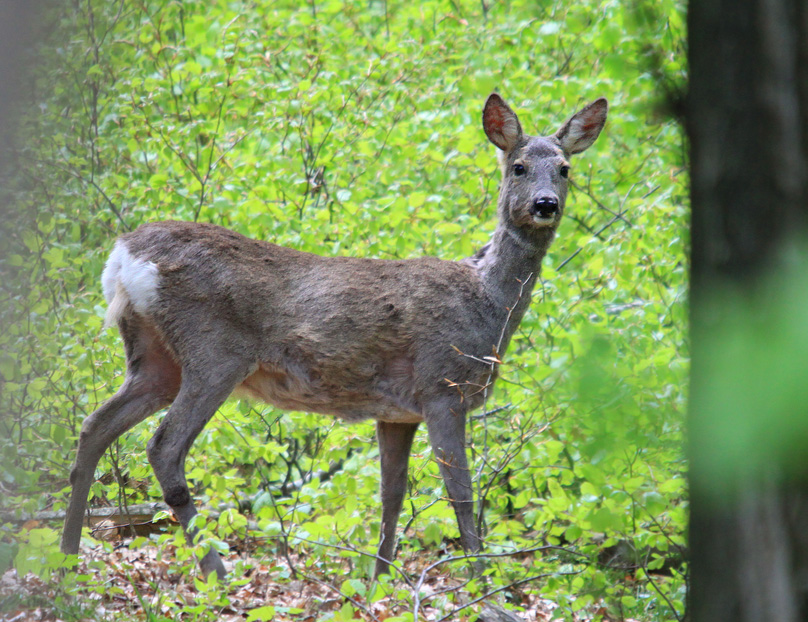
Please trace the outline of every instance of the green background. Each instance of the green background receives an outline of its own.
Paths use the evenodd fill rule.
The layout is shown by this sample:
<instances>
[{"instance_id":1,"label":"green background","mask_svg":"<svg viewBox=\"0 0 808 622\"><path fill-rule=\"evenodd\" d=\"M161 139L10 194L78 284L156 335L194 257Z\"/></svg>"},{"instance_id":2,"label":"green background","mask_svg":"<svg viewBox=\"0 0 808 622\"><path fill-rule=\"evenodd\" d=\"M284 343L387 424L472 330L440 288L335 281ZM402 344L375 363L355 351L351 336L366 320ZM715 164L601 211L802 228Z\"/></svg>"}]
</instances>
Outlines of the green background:
<instances>
[{"instance_id":1,"label":"green background","mask_svg":"<svg viewBox=\"0 0 808 622\"><path fill-rule=\"evenodd\" d=\"M493 233L498 179L495 150L481 131L481 105L493 89L504 95L529 134L551 134L574 111L600 95L611 101L608 125L595 146L575 160L565 220L546 260L530 309L507 352L487 419L473 417L470 429L479 493L484 494L488 553L512 553L549 544L564 548L499 557L491 563L488 586L477 580L430 603L444 615L460 602L539 574L542 578L504 590L496 598L519 610L519 593L533 591L556 604L555 617L673 619L683 613L685 504L682 421L687 394L686 289L687 181L682 130L667 111L685 79L683 2L392 1L349 2L213 1L106 3L94 0L52 8L44 18L47 33L19 122L19 175L0 192L15 208L5 214L0 249L3 330L0 336L2 503L0 566L50 579L66 561L55 546L59 524L27 526L9 517L66 506L67 479L81 421L121 384L123 351L115 330L104 332L100 271L116 236L144 222L171 218L219 223L250 236L325 255L402 258L432 255L455 260L471 255ZM372 558L322 545L328 543L374 553L379 530L378 457L372 423L349 426L325 417L276 410L235 400L227 403L198 439L186 465L193 496L208 509L249 499L261 539L254 558L275 559L282 541L305 553L308 572L337 585L370 601L382 594L368 588ZM453 549L457 530L423 431L416 439L399 561L419 570ZM128 432L101 461L90 503L162 499L144 452L159 416ZM94 616L90 592L112 593L100 568L92 577L62 579L51 605L66 619ZM208 524L206 546L245 539L247 516L230 509ZM216 619L211 610L178 603L167 619ZM384 591L412 609L414 590L393 577ZM280 487L341 465L326 482L315 476L283 497ZM439 567L446 576L466 576L462 562ZM349 603L321 619L352 619ZM157 538L155 546L183 546L181 535ZM171 558L179 573L194 573L193 562ZM11 598L5 610L34 604Z\"/></svg>"}]
</instances>

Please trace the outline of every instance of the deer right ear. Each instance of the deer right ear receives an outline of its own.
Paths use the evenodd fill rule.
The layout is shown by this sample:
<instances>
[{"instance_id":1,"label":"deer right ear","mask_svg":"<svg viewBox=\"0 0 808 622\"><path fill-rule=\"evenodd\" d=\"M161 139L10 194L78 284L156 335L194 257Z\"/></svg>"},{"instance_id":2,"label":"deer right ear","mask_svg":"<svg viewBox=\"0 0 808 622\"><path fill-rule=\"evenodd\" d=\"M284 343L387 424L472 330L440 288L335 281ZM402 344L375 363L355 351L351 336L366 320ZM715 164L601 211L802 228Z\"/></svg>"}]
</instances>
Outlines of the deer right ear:
<instances>
[{"instance_id":1,"label":"deer right ear","mask_svg":"<svg viewBox=\"0 0 808 622\"><path fill-rule=\"evenodd\" d=\"M522 138L522 129L517 116L497 93L492 93L486 100L483 112L483 128L490 141L501 150L508 152L515 148Z\"/></svg>"},{"instance_id":2,"label":"deer right ear","mask_svg":"<svg viewBox=\"0 0 808 622\"><path fill-rule=\"evenodd\" d=\"M599 135L605 124L608 110L608 104L606 98L599 98L585 107L573 116L556 132L555 136L565 153L569 155L580 153L592 145Z\"/></svg>"}]
</instances>

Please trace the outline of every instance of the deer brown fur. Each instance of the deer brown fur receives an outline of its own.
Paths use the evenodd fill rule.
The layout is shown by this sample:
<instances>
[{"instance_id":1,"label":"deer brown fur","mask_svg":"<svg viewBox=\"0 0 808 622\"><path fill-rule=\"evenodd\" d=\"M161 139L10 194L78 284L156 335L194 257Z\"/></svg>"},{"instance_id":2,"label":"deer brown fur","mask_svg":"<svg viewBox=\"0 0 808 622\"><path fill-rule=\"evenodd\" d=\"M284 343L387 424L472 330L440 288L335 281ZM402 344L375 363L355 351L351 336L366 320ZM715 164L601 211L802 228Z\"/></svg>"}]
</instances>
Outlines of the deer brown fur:
<instances>
[{"instance_id":1,"label":"deer brown fur","mask_svg":"<svg viewBox=\"0 0 808 622\"><path fill-rule=\"evenodd\" d=\"M503 352L525 312L544 257L554 237L565 206L570 157L591 146L606 121L607 101L600 98L576 113L551 137L525 136L517 117L497 93L490 96L484 106L483 125L488 138L498 147L502 176L498 207L499 222L490 242L471 258L461 261L422 258L396 261L314 255L252 239L215 225L170 221L147 224L118 238L101 280L109 303L107 322L117 324L125 346L127 370L122 388L83 422L71 481L73 488L62 540L63 551L77 553L89 488L100 456L119 435L160 409L171 406L146 449L166 501L187 531L196 512L184 474L184 460L195 438L227 398L234 392L262 400L279 408L328 414L350 421L376 419L381 461L382 528L375 573L386 572L394 556L396 525L406 489L407 465L415 430L424 422L458 521L462 544L467 553L480 551L481 542L474 526L471 481L465 449L466 414L483 403L485 390L493 380L492 367L483 357ZM199 562L204 572L226 573L220 557L213 549Z\"/></svg>"}]
</instances>

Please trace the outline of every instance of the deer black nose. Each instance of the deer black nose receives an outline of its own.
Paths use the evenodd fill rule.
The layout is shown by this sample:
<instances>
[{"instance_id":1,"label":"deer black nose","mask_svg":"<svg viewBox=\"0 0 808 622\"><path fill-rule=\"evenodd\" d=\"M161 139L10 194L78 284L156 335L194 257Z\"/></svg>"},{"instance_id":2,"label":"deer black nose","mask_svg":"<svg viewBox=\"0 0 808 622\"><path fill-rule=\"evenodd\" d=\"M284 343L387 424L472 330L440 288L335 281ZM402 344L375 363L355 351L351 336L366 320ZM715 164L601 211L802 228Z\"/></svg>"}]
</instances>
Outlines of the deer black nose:
<instances>
[{"instance_id":1,"label":"deer black nose","mask_svg":"<svg viewBox=\"0 0 808 622\"><path fill-rule=\"evenodd\" d=\"M557 198L553 196L544 196L535 199L531 210L533 214L537 214L544 218L551 217L557 213L559 207Z\"/></svg>"}]
</instances>

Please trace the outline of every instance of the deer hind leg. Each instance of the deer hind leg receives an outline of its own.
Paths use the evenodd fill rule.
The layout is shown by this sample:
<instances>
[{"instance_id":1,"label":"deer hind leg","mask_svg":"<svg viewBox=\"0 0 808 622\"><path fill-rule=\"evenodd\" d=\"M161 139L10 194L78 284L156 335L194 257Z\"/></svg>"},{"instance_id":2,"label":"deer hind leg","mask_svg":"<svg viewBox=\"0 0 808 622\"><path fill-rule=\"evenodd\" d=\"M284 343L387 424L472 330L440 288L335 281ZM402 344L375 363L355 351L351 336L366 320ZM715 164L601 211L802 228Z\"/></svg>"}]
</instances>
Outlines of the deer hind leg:
<instances>
[{"instance_id":1,"label":"deer hind leg","mask_svg":"<svg viewBox=\"0 0 808 622\"><path fill-rule=\"evenodd\" d=\"M394 423L379 421L377 425L377 436L379 444L381 467L381 485L382 517L381 534L374 573L376 577L389 571L390 564L395 557L396 529L407 485L408 462L414 436L418 427L418 423Z\"/></svg>"},{"instance_id":2,"label":"deer hind leg","mask_svg":"<svg viewBox=\"0 0 808 622\"><path fill-rule=\"evenodd\" d=\"M477 553L481 547L481 541L474 525L473 492L465 445L465 435L466 417L462 407L453 409L442 404L428 408L424 414L431 445L446 487L447 493L456 515L460 534L461 544L467 553Z\"/></svg>"},{"instance_id":3,"label":"deer hind leg","mask_svg":"<svg viewBox=\"0 0 808 622\"><path fill-rule=\"evenodd\" d=\"M226 365L219 364L215 369L205 370L183 368L183 376L180 391L147 447L149 460L162 489L165 502L171 507L189 538L192 542L197 530L190 528L190 522L197 513L191 498L185 475L184 463L189 450L197 436L238 384L248 375L250 365L233 362ZM216 550L211 549L200 561L200 567L205 575L215 571L221 579L225 576L225 568Z\"/></svg>"},{"instance_id":4,"label":"deer hind leg","mask_svg":"<svg viewBox=\"0 0 808 622\"><path fill-rule=\"evenodd\" d=\"M135 425L169 404L176 394L180 382L179 368L152 329L139 316L129 316L120 320L120 327L126 348L127 366L125 381L117 393L86 418L82 425L75 462L69 476L72 489L61 542L62 552L75 555L78 551L89 491L94 479L95 468L107 448L120 436Z\"/></svg>"}]
</instances>

